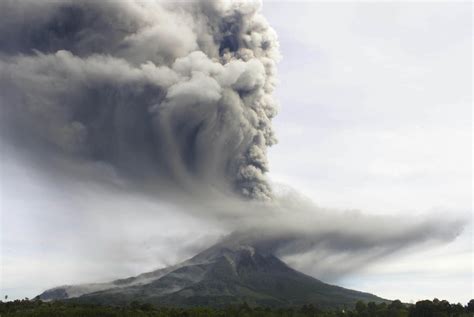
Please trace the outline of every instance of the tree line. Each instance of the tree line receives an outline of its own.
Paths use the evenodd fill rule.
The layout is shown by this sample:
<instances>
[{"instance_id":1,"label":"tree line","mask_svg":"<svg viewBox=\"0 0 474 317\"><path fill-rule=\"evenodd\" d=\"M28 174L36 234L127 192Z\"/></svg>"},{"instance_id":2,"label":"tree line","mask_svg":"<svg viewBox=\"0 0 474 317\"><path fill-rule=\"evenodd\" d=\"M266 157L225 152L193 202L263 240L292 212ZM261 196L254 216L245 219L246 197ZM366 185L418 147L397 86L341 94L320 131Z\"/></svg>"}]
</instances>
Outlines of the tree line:
<instances>
[{"instance_id":1,"label":"tree line","mask_svg":"<svg viewBox=\"0 0 474 317\"><path fill-rule=\"evenodd\" d=\"M387 303L381 303L377 304L373 302L365 303L359 300L354 307L347 309L323 309L313 305L304 305L300 307L282 308L252 307L245 303L240 305L229 306L224 308L196 307L190 308L164 307L156 307L148 303L133 302L126 306L119 307L82 304L58 301L50 302L44 302L40 300L31 300L26 299L4 302L0 300L0 317L7 317L235 317L370 317L474 317L474 299L466 305L449 303L445 300L425 300L419 301L414 304L405 304L398 300Z\"/></svg>"}]
</instances>

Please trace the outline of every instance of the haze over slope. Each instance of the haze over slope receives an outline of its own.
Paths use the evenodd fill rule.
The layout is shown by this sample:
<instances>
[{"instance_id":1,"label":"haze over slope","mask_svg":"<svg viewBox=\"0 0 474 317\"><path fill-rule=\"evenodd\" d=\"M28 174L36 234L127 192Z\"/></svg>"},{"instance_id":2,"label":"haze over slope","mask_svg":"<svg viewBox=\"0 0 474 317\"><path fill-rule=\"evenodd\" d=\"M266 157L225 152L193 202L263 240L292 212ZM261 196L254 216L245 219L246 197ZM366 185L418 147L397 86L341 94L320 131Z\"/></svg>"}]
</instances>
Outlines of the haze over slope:
<instances>
[{"instance_id":1,"label":"haze over slope","mask_svg":"<svg viewBox=\"0 0 474 317\"><path fill-rule=\"evenodd\" d=\"M229 241L213 246L188 260L171 267L108 283L58 287L44 292L39 297L44 300L65 299L88 303L126 304L136 300L161 305L186 306L222 306L246 302L251 305L264 306L291 306L307 304L315 304L321 307L331 308L353 306L358 300L381 302L386 301L373 295L326 284L292 269L272 254L254 247Z\"/></svg>"}]
</instances>

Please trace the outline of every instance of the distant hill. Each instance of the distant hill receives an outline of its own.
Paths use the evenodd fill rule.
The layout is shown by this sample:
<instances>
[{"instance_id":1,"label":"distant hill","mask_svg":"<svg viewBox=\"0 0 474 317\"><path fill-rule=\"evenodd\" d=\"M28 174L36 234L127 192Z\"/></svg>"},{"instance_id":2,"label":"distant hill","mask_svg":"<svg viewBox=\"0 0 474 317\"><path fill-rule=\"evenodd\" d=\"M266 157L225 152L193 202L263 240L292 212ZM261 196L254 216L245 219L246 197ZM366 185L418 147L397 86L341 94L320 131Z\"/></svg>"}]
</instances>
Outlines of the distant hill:
<instances>
[{"instance_id":1,"label":"distant hill","mask_svg":"<svg viewBox=\"0 0 474 317\"><path fill-rule=\"evenodd\" d=\"M358 301L389 302L374 295L327 284L293 269L273 255L258 251L251 246L218 244L177 265L132 277L107 283L55 287L40 294L41 300L70 300L88 303L123 305L135 301L145 302L161 306L211 306L216 307L246 302L250 305L278 307L314 304L324 308L339 308L352 306Z\"/></svg>"}]
</instances>

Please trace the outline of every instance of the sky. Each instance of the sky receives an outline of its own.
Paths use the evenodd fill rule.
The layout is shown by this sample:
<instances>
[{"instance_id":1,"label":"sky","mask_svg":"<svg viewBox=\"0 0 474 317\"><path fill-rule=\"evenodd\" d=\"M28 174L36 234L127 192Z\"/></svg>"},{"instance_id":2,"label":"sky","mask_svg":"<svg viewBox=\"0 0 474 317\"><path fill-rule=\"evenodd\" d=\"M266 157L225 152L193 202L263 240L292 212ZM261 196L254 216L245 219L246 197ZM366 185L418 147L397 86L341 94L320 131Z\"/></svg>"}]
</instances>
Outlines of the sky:
<instances>
[{"instance_id":1,"label":"sky","mask_svg":"<svg viewBox=\"0 0 474 317\"><path fill-rule=\"evenodd\" d=\"M294 191L318 206L351 212L318 219L311 210L296 214L295 218L314 217L307 221L317 229L318 221L332 227L331 221L340 235L349 230L344 215L365 215L354 222L356 226L368 222L354 236L355 241L343 240L347 246L358 244L364 235L380 242L380 248L386 247L383 230L403 233L403 227L423 230L423 220L435 223L432 229L414 234L417 238L397 252L392 250L388 255L365 262L362 247L360 259L356 250L318 256L315 252L284 254L283 259L292 266L327 282L409 302L435 297L465 303L473 297L472 200L472 12L470 3L421 2L360 3L356 2L270 2L263 3L263 13L278 35L282 58L278 65L278 83L274 95L279 104L279 113L273 120L273 127L278 143L268 149L269 180L275 189ZM122 181L107 164L83 168L66 161L65 165L73 177L61 175L56 169L58 162L48 156L46 165L38 163L27 150L4 143L2 147L1 192L1 297L7 294L12 298L33 297L47 288L68 283L104 281L136 274L175 263L193 255L224 235L235 225L223 219L227 215L185 209L199 209L194 205L185 207L128 186L123 188L93 181L88 175L99 171L99 177L118 182ZM361 260L360 264L335 273L320 267L339 266L350 257ZM416 244L417 239L431 234L447 238ZM247 214L237 211L237 215L255 224L267 221L265 217L250 220ZM464 219L464 228L460 231L449 223L456 218ZM59 62L75 63L78 58L62 53ZM373 217L384 219L381 231ZM126 59L142 58L125 52ZM139 54L148 50L137 44ZM282 223L293 217L282 216ZM46 167L55 165L54 173Z\"/></svg>"},{"instance_id":2,"label":"sky","mask_svg":"<svg viewBox=\"0 0 474 317\"><path fill-rule=\"evenodd\" d=\"M376 214L394 214L403 218L412 218L418 211L444 213L466 212L472 215L472 10L470 2L356 2L282 2L265 2L263 12L278 34L283 58L279 65L279 84L275 93L281 104L274 125L280 143L269 150L270 175L273 181L290 184L320 205L349 209L359 209ZM473 297L473 275L472 225L456 241L425 252L415 252L397 256L341 280L342 285L373 292L390 298L398 297L406 301L438 297L464 302Z\"/></svg>"}]
</instances>

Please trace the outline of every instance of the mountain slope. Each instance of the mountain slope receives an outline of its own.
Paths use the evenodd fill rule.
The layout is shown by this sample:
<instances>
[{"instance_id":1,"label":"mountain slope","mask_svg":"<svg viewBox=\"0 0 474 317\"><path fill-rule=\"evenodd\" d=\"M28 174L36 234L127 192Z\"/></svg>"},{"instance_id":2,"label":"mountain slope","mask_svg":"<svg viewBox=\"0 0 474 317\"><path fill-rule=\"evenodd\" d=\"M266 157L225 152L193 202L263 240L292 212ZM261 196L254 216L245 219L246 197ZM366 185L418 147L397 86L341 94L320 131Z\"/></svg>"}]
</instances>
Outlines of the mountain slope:
<instances>
[{"instance_id":1,"label":"mountain slope","mask_svg":"<svg viewBox=\"0 0 474 317\"><path fill-rule=\"evenodd\" d=\"M374 295L330 285L292 269L273 255L260 252L249 246L216 245L188 260L174 266L133 277L102 284L92 284L60 287L45 291L40 297L45 300L56 299L71 299L75 301L106 304L124 304L137 300L158 305L177 306L194 306L198 305L221 306L246 302L251 305L270 306L288 306L312 303L324 307L338 307L351 306L359 300L381 302L385 300Z\"/></svg>"}]
</instances>

